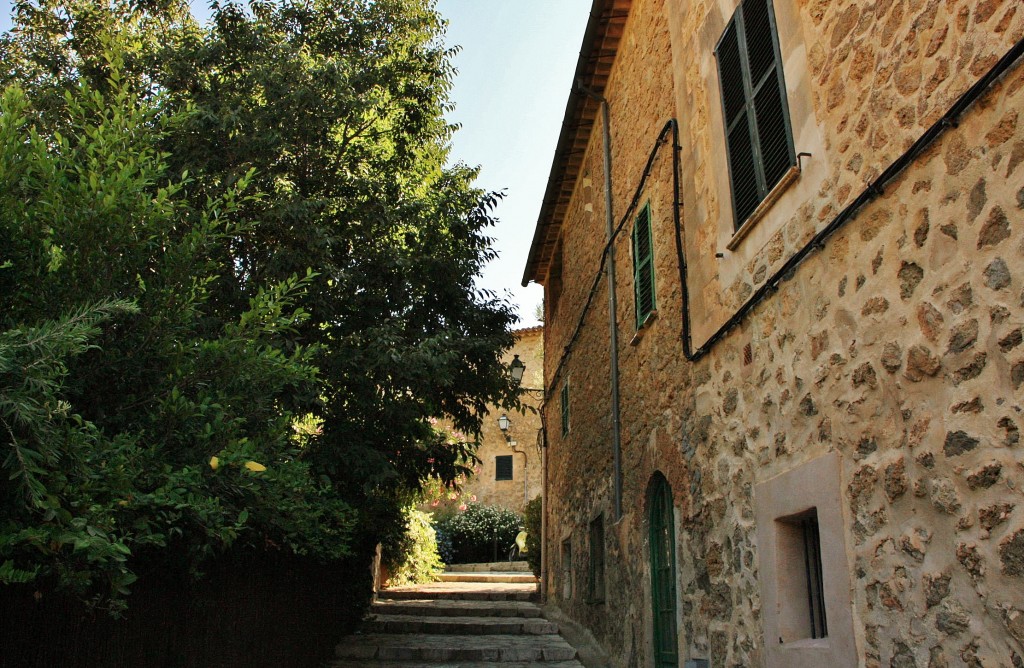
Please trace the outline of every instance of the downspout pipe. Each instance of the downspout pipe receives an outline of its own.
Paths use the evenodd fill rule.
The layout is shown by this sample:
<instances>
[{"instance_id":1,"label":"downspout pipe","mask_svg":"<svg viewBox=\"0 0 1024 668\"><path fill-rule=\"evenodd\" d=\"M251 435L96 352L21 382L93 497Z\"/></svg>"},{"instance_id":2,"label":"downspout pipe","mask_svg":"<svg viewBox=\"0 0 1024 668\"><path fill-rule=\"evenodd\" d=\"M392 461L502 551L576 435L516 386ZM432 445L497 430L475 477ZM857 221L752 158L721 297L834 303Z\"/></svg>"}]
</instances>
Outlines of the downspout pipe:
<instances>
[{"instance_id":1,"label":"downspout pipe","mask_svg":"<svg viewBox=\"0 0 1024 668\"><path fill-rule=\"evenodd\" d=\"M609 104L605 98L583 84L582 80L577 80L578 89L600 104L602 115L603 145L603 162L606 220L607 252L605 256L605 272L608 277L610 349L610 373L614 478L614 516L616 523L622 516L621 426L620 411L618 353L617 310L615 264L616 254L614 242L615 224L612 203L611 149Z\"/></svg>"},{"instance_id":2,"label":"downspout pipe","mask_svg":"<svg viewBox=\"0 0 1024 668\"><path fill-rule=\"evenodd\" d=\"M549 508L548 489L547 433L545 419L546 398L540 407L541 429L539 436L541 450L542 476L541 519L541 554L540 593L541 603L547 603L548 581L549 574L548 563L549 550L548 531L548 512Z\"/></svg>"},{"instance_id":3,"label":"downspout pipe","mask_svg":"<svg viewBox=\"0 0 1024 668\"><path fill-rule=\"evenodd\" d=\"M523 450L518 449L518 444L514 442L510 443L510 448L513 453L520 454L524 456L523 479L523 503L524 507L529 502L528 493L528 477L526 473L528 470L528 454Z\"/></svg>"}]
</instances>

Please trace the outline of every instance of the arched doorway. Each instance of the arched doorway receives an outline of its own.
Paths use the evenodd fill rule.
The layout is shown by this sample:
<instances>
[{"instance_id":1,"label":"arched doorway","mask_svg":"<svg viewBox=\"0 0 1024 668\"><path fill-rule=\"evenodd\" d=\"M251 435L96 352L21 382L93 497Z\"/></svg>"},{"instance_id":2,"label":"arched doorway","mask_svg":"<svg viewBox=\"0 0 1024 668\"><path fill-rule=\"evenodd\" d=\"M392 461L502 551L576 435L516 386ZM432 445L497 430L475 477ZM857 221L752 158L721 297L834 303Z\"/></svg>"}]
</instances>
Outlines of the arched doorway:
<instances>
[{"instance_id":1,"label":"arched doorway","mask_svg":"<svg viewBox=\"0 0 1024 668\"><path fill-rule=\"evenodd\" d=\"M678 668L678 651L676 617L676 576L674 518L671 487L662 474L656 473L649 488L648 511L650 538L650 564L653 622L654 668Z\"/></svg>"}]
</instances>

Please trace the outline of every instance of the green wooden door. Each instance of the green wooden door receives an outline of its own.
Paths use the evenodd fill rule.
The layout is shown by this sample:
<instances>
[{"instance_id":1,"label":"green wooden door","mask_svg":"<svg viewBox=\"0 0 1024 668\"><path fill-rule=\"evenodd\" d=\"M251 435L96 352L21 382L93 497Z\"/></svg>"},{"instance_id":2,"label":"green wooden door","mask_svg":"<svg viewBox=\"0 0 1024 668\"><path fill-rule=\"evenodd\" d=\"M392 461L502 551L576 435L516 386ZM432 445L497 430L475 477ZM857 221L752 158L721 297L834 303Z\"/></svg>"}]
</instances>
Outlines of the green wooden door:
<instances>
[{"instance_id":1,"label":"green wooden door","mask_svg":"<svg viewBox=\"0 0 1024 668\"><path fill-rule=\"evenodd\" d=\"M674 520L671 490L667 481L660 474L652 484L649 508L651 586L654 624L654 655L656 668L678 668L676 616L676 585Z\"/></svg>"}]
</instances>

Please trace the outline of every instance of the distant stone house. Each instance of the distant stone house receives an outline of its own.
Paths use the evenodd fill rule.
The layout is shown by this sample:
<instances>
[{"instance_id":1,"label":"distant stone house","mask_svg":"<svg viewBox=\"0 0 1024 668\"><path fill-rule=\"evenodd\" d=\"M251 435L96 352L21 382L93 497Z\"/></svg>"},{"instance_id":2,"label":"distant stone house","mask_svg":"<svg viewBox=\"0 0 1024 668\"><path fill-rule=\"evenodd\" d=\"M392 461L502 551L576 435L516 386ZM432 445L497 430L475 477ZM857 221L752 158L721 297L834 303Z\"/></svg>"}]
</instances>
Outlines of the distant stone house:
<instances>
[{"instance_id":1,"label":"distant stone house","mask_svg":"<svg viewBox=\"0 0 1024 668\"><path fill-rule=\"evenodd\" d=\"M591 631L617 666L801 667L806 666L1024 666L1024 448L1018 431L1024 418L1024 276L1024 6L1013 0L633 0L594 0L524 279L545 286L546 483L544 589L548 602Z\"/></svg>"},{"instance_id":2,"label":"distant stone house","mask_svg":"<svg viewBox=\"0 0 1024 668\"><path fill-rule=\"evenodd\" d=\"M444 493L439 500L428 500L422 507L428 511L448 511L468 503L475 503L498 506L522 513L527 503L542 493L541 417L538 410L542 399L544 331L542 325L514 330L515 344L505 355L503 362L508 367L516 357L526 366L520 387L524 390L521 394L522 411L507 411L491 405L482 425L477 457L476 473L467 479L451 500ZM498 421L503 415L508 418L503 431Z\"/></svg>"},{"instance_id":3,"label":"distant stone house","mask_svg":"<svg viewBox=\"0 0 1024 668\"><path fill-rule=\"evenodd\" d=\"M541 493L542 455L539 438L541 425L540 415L537 409L540 403L540 393L523 392L522 401L528 407L521 412L506 412L494 407L484 421L480 446L476 454L480 460L480 471L466 483L463 496L476 496L477 502L509 508L522 513L526 504ZM543 326L515 330L516 343L506 356L505 363L509 364L516 355L526 366L521 387L541 389L543 377ZM506 430L500 429L499 418L503 415L509 418Z\"/></svg>"}]
</instances>

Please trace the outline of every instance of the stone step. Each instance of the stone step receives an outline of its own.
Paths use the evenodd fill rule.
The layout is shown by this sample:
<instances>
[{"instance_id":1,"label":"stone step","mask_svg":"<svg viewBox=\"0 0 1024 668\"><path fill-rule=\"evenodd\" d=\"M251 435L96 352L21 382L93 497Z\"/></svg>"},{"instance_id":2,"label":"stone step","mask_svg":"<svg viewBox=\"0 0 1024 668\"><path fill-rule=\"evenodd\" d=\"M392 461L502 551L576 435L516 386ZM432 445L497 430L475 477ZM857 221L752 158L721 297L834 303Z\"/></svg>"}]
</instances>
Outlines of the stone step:
<instances>
[{"instance_id":1,"label":"stone step","mask_svg":"<svg viewBox=\"0 0 1024 668\"><path fill-rule=\"evenodd\" d=\"M511 601L484 601L421 599L404 600L379 600L371 605L371 612L377 614L401 614L421 616L452 617L464 616L506 618L541 618L541 610L533 602Z\"/></svg>"},{"instance_id":2,"label":"stone step","mask_svg":"<svg viewBox=\"0 0 1024 668\"><path fill-rule=\"evenodd\" d=\"M531 601L537 598L536 583L508 583L492 582L488 583L470 582L435 582L417 585L406 585L384 589L377 594L380 599L391 600L435 599L454 600L497 601Z\"/></svg>"},{"instance_id":3,"label":"stone step","mask_svg":"<svg viewBox=\"0 0 1024 668\"><path fill-rule=\"evenodd\" d=\"M433 591L429 593L431 598L437 600L464 601L514 601L527 602L537 600L538 597L536 591L524 592L511 591L507 592L497 591L464 591L453 590L449 591ZM390 600L415 600L423 597L423 592L407 591L383 590L378 595L379 599Z\"/></svg>"},{"instance_id":4,"label":"stone step","mask_svg":"<svg viewBox=\"0 0 1024 668\"><path fill-rule=\"evenodd\" d=\"M444 572L439 575L440 582L464 582L487 583L536 583L537 579L532 573L509 572Z\"/></svg>"},{"instance_id":5,"label":"stone step","mask_svg":"<svg viewBox=\"0 0 1024 668\"><path fill-rule=\"evenodd\" d=\"M433 662L434 667L439 662L485 662L502 664L516 662L539 662L570 661L576 658L576 650L558 635L481 636L477 635L435 635L379 634L370 633L350 636L336 646L335 654L338 659L361 661L378 660L408 662Z\"/></svg>"},{"instance_id":6,"label":"stone step","mask_svg":"<svg viewBox=\"0 0 1024 668\"><path fill-rule=\"evenodd\" d=\"M451 564L446 566L445 571L452 572L532 572L527 561L500 561L499 562L460 564Z\"/></svg>"},{"instance_id":7,"label":"stone step","mask_svg":"<svg viewBox=\"0 0 1024 668\"><path fill-rule=\"evenodd\" d=\"M502 618L490 617L454 617L416 616L404 614L378 614L363 622L362 629L364 633L414 634L489 635L550 635L558 633L558 625L543 619Z\"/></svg>"},{"instance_id":8,"label":"stone step","mask_svg":"<svg viewBox=\"0 0 1024 668\"><path fill-rule=\"evenodd\" d=\"M411 661L394 661L370 659L371 660L362 659L358 660L339 660L326 664L326 668L493 668L494 664L492 661L467 661L447 662L441 665L435 662ZM576 660L568 661L506 662L501 664L502 668L584 668L582 664Z\"/></svg>"}]
</instances>

